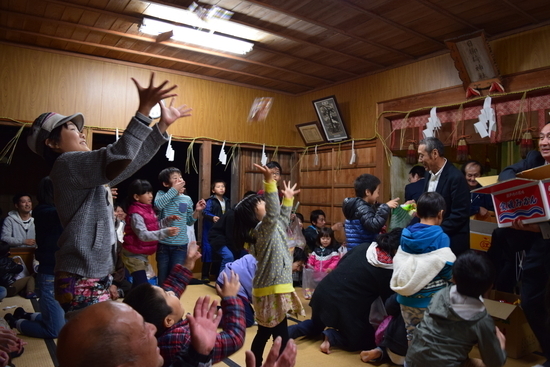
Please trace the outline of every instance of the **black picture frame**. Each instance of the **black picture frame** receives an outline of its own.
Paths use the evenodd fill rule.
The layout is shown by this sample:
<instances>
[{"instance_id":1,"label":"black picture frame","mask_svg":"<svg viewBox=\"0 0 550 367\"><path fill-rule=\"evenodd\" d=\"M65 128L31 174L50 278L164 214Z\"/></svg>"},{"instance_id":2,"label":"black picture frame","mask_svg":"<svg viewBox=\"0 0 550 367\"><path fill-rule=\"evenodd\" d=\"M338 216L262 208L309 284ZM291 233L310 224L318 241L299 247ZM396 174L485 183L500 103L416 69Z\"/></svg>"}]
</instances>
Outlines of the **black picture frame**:
<instances>
[{"instance_id":1,"label":"black picture frame","mask_svg":"<svg viewBox=\"0 0 550 367\"><path fill-rule=\"evenodd\" d=\"M316 145L321 144L326 142L325 136L322 131L322 127L318 121L314 121L306 123L298 124L297 123L296 127L300 135L306 146Z\"/></svg>"},{"instance_id":2,"label":"black picture frame","mask_svg":"<svg viewBox=\"0 0 550 367\"><path fill-rule=\"evenodd\" d=\"M325 134L326 140L329 142L334 142L349 139L349 137L342 118L337 102L335 95L312 101L315 111Z\"/></svg>"}]
</instances>

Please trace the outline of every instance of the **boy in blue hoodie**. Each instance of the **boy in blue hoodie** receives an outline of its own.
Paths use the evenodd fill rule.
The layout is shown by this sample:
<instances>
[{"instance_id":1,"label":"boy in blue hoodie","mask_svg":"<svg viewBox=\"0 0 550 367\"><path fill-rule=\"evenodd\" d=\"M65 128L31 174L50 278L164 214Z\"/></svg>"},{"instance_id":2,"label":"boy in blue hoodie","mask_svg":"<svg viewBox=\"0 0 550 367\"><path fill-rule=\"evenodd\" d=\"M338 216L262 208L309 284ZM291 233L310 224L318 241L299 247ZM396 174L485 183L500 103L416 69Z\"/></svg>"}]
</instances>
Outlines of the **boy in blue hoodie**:
<instances>
[{"instance_id":1,"label":"boy in blue hoodie","mask_svg":"<svg viewBox=\"0 0 550 367\"><path fill-rule=\"evenodd\" d=\"M434 294L448 285L452 277L452 265L456 258L451 250L449 237L445 234L440 226L443 220L443 215L446 205L444 198L438 192L426 192L419 197L417 204L417 215L420 219L420 223L414 224L404 229L402 233L400 246L393 260L394 269L390 284L391 289L398 293L397 300L400 304L407 331L407 338L410 342L417 324L423 319L424 313Z\"/></svg>"}]
</instances>

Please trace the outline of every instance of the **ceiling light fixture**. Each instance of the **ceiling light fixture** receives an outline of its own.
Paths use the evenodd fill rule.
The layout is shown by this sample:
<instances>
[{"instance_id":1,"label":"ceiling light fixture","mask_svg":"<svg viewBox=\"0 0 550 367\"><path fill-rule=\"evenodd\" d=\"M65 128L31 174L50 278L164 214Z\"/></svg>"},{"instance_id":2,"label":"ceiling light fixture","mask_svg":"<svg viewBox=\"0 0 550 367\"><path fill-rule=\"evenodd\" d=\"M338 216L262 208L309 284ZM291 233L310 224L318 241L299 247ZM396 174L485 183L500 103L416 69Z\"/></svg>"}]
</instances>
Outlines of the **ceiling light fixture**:
<instances>
[{"instance_id":1,"label":"ceiling light fixture","mask_svg":"<svg viewBox=\"0 0 550 367\"><path fill-rule=\"evenodd\" d=\"M148 18L144 18L139 30L140 32L156 36L162 34L172 31L173 33L172 39L186 43L194 44L199 46L239 54L245 54L253 49L253 43L240 40L233 38L220 35L211 30L200 30L182 26L178 26L170 23Z\"/></svg>"}]
</instances>

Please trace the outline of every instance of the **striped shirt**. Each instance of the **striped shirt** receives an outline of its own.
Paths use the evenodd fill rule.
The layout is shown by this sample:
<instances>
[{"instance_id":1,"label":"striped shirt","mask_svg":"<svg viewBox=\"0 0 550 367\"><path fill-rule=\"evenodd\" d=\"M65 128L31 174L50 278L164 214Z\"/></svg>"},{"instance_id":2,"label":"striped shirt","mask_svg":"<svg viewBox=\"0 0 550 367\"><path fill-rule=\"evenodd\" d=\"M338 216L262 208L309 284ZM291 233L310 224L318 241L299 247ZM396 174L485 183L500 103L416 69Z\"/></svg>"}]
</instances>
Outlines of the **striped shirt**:
<instances>
[{"instance_id":1,"label":"striped shirt","mask_svg":"<svg viewBox=\"0 0 550 367\"><path fill-rule=\"evenodd\" d=\"M167 192L158 191L155 197L154 204L156 208L160 210L159 218L162 219L172 215L177 215L182 218L179 220L172 221L171 226L181 228L178 234L174 236L165 238L159 241L159 243L167 245L186 245L189 241L187 234L187 226L193 225L198 220L193 217L193 203L190 197L183 194L179 194L177 190L171 187Z\"/></svg>"}]
</instances>

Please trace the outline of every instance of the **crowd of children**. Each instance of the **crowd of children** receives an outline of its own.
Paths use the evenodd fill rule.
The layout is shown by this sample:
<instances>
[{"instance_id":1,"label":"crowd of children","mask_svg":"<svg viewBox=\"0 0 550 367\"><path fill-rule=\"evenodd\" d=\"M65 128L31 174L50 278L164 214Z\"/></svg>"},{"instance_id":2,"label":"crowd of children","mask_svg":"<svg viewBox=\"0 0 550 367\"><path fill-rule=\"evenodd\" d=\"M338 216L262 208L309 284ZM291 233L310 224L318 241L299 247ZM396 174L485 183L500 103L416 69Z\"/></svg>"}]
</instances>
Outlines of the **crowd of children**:
<instances>
[{"instance_id":1,"label":"crowd of children","mask_svg":"<svg viewBox=\"0 0 550 367\"><path fill-rule=\"evenodd\" d=\"M175 96L167 81L156 87L152 75L149 86L144 88L134 79L140 99L138 109L122 138L105 148L89 150L82 132L84 119L81 114L65 116L54 113L41 114L34 123L28 141L29 147L51 165L48 196L42 191L41 205L36 212L37 256L41 262L37 276L42 314L28 313L22 308L5 317L10 326L28 335L50 338L56 337L64 323L63 314L118 296L111 274L119 256L133 282L123 301L139 313L145 322L153 325L164 366L183 365L182 358L190 353L193 332L199 332L193 318L185 318L180 299L191 282L196 261L202 258L202 280L208 282L212 276L217 278L215 287L221 299L220 327L207 360L216 364L243 347L246 328L256 324L257 330L248 359L261 367L266 343L272 337L282 352L291 338L323 336L320 351L329 354L332 347L361 352L362 361L376 363L387 360L408 366L501 366L506 362L505 338L487 313L481 297L493 286L495 272L485 255L467 251L456 257L441 226L447 206L444 198L436 192L424 192L416 201L418 223L386 232L391 211L399 206L399 197L379 204L380 179L370 174L362 174L354 182L355 197L346 198L341 206L346 221L325 228L326 216L322 210L312 210L309 226L301 233L303 217L291 215L298 186L285 181L278 187L283 168L276 162L254 166L264 177L264 187L258 193L250 192L231 209L224 181L216 180L211 185L211 197L194 202L185 193L185 182L179 169L174 167L165 168L157 175L162 189L156 192L147 180L137 179L130 184L125 207L113 204L110 189L146 164L166 140L166 129L178 119L190 115L188 107L166 107L161 100ZM20 225L17 242L32 247L36 243L20 235L29 231L31 205L19 197L14 202L20 213L10 219ZM304 316L305 311L294 287L301 284L304 290L304 299L311 299L312 318L288 327L289 315ZM201 248L188 236L188 230L200 217L204 218ZM158 286L148 281L149 256L155 254L158 266ZM160 101L162 114L159 123L150 128L149 110ZM3 285L10 289L20 268L16 267L8 274L6 265L2 275ZM471 359L468 354L477 343L482 360ZM386 317L373 327L373 314L381 309ZM345 230L345 244L336 240L334 231ZM291 222L298 223L299 236L288 227ZM292 276L302 272L301 280ZM215 311L217 300L210 308Z\"/></svg>"}]
</instances>

